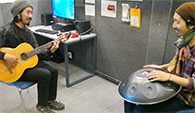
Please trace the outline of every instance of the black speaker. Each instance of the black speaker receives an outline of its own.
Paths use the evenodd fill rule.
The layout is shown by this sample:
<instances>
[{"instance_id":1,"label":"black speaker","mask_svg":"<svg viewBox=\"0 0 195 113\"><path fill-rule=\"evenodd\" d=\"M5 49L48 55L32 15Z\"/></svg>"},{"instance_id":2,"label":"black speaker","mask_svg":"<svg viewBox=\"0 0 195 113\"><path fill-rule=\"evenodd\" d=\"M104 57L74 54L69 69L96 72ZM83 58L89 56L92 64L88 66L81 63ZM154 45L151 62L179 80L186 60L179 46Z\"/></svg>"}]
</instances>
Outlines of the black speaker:
<instances>
[{"instance_id":1,"label":"black speaker","mask_svg":"<svg viewBox=\"0 0 195 113\"><path fill-rule=\"evenodd\" d=\"M47 25L51 25L53 20L53 18L52 14L48 13L45 13L41 14L41 24L47 26Z\"/></svg>"},{"instance_id":2,"label":"black speaker","mask_svg":"<svg viewBox=\"0 0 195 113\"><path fill-rule=\"evenodd\" d=\"M76 23L76 25L75 25L77 33L81 35L88 34L91 32L91 28L90 21L88 20L77 20Z\"/></svg>"}]
</instances>

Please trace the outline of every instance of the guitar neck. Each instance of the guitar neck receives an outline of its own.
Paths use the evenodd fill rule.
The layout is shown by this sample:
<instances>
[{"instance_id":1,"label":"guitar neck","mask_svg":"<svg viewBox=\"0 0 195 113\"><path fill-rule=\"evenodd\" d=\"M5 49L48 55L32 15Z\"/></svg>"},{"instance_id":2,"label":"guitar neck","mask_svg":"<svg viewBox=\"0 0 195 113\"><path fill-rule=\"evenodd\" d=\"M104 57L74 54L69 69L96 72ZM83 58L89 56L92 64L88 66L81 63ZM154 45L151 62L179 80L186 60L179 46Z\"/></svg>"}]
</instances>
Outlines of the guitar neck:
<instances>
[{"instance_id":1,"label":"guitar neck","mask_svg":"<svg viewBox=\"0 0 195 113\"><path fill-rule=\"evenodd\" d=\"M52 42L53 41L49 42L37 48L36 48L33 50L27 53L26 52L27 58L29 58L40 53L44 50L52 46L53 45ZM68 38L67 39L66 35L60 35L56 40L59 42L63 42L67 40Z\"/></svg>"},{"instance_id":2,"label":"guitar neck","mask_svg":"<svg viewBox=\"0 0 195 113\"><path fill-rule=\"evenodd\" d=\"M35 55L40 53L44 50L52 46L53 45L52 42L49 42L45 44L37 48L36 48L33 50L27 53L26 53L28 57L29 58Z\"/></svg>"}]
</instances>

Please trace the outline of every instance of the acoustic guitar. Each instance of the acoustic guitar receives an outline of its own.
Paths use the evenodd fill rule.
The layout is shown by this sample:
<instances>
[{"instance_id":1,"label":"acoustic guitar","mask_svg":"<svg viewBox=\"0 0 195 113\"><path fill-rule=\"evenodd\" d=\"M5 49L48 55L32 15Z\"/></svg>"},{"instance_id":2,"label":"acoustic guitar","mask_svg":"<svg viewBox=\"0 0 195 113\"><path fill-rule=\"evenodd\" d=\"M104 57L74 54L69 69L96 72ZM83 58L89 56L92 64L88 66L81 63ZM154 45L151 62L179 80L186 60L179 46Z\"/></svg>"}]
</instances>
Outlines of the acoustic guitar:
<instances>
[{"instance_id":1,"label":"acoustic guitar","mask_svg":"<svg viewBox=\"0 0 195 113\"><path fill-rule=\"evenodd\" d=\"M10 64L4 60L1 59L0 62L0 79L1 81L9 83L17 81L22 75L24 71L28 68L32 68L36 66L38 62L38 58L37 54L50 47L53 45L51 41L39 47L34 49L30 44L26 43L22 43L15 48L10 48L4 47L0 48L0 51L5 53L12 54L18 57L18 62L17 66L14 66ZM68 40L68 38L67 34L63 34L62 36L61 34L57 40L60 42L64 42Z\"/></svg>"}]
</instances>

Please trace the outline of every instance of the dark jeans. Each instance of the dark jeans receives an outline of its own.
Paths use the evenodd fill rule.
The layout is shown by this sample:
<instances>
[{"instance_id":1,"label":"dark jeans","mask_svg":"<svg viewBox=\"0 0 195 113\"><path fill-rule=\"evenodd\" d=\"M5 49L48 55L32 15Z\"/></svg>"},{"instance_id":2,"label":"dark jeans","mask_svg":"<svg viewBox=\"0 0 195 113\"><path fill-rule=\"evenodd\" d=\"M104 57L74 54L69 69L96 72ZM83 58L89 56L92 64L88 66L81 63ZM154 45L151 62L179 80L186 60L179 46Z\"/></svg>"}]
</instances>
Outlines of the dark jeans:
<instances>
[{"instance_id":1,"label":"dark jeans","mask_svg":"<svg viewBox=\"0 0 195 113\"><path fill-rule=\"evenodd\" d=\"M57 86L58 70L51 66L43 62L39 62L38 65L33 68L27 69L25 70L23 74L19 80L20 81L32 81L37 83L38 95L38 105L45 106L48 104L48 101L54 100L56 99L57 91Z\"/></svg>"},{"instance_id":2,"label":"dark jeans","mask_svg":"<svg viewBox=\"0 0 195 113\"><path fill-rule=\"evenodd\" d=\"M187 106L184 102L180 100L176 97L174 97L168 100L157 104L149 105L137 105L130 103L126 101L124 101L124 112L127 113L175 113L175 112L187 109L194 109L191 107Z\"/></svg>"}]
</instances>

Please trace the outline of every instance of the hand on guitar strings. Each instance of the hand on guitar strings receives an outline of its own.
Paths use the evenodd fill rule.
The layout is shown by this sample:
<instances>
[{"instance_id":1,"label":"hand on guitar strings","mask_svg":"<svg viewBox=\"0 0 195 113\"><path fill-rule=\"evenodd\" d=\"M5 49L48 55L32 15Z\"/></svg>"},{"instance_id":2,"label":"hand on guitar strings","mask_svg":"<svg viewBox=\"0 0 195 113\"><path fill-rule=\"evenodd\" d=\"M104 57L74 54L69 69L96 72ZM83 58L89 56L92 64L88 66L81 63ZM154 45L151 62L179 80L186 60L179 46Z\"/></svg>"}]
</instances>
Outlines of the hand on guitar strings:
<instances>
[{"instance_id":1,"label":"hand on guitar strings","mask_svg":"<svg viewBox=\"0 0 195 113\"><path fill-rule=\"evenodd\" d=\"M16 56L12 54L8 54L6 53L4 57L4 59L7 63L12 65L13 66L17 66L18 62L18 60L17 56Z\"/></svg>"},{"instance_id":2,"label":"hand on guitar strings","mask_svg":"<svg viewBox=\"0 0 195 113\"><path fill-rule=\"evenodd\" d=\"M51 50L51 53L54 53L59 47L59 42L57 40L53 40L55 41L52 41L53 45L50 50Z\"/></svg>"}]
</instances>

